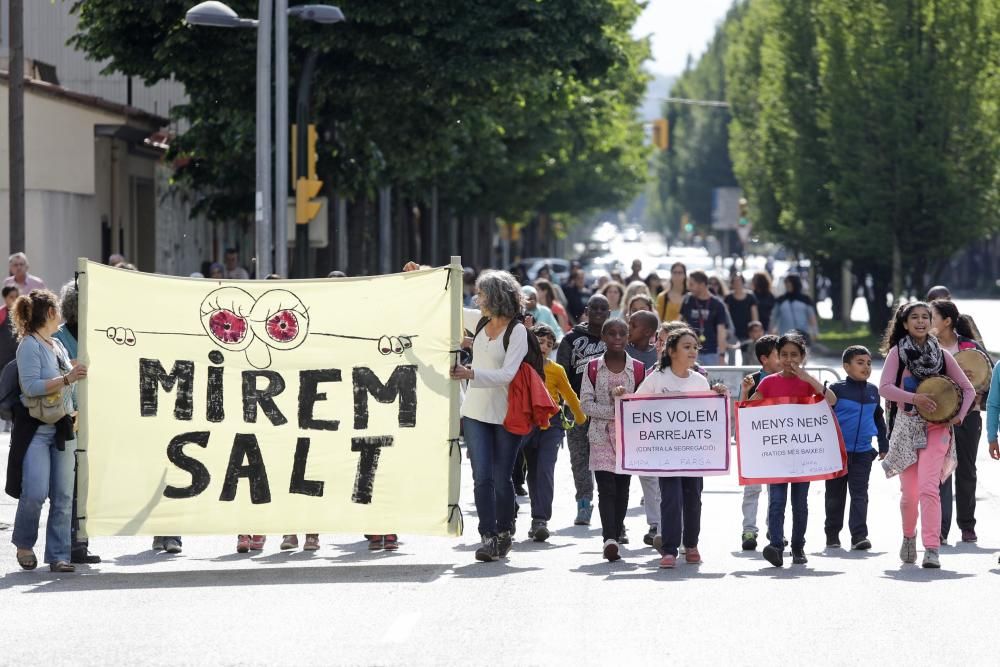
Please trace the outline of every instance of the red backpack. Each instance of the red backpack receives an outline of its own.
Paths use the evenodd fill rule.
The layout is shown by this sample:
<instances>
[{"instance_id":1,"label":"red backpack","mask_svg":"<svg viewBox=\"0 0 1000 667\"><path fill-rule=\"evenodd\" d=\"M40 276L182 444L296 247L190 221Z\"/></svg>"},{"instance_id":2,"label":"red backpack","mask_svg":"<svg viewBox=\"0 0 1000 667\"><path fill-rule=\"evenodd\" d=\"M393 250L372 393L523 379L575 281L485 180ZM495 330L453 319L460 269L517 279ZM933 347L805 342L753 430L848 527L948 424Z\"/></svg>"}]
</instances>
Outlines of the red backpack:
<instances>
[{"instance_id":1,"label":"red backpack","mask_svg":"<svg viewBox=\"0 0 1000 667\"><path fill-rule=\"evenodd\" d=\"M645 377L646 370L642 362L636 359L632 359L635 379L635 386L633 391L638 389ZM600 356L588 362L587 370L587 374L592 386L596 387L596 380L599 360Z\"/></svg>"}]
</instances>

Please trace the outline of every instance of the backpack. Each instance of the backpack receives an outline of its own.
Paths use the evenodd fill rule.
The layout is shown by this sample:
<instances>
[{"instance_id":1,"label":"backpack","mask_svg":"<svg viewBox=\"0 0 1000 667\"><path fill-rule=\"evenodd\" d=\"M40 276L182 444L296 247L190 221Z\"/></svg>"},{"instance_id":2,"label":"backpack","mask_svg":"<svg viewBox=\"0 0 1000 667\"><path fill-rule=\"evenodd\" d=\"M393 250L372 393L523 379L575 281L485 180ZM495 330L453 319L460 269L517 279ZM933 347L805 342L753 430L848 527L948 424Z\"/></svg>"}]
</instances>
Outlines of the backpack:
<instances>
[{"instance_id":1,"label":"backpack","mask_svg":"<svg viewBox=\"0 0 1000 667\"><path fill-rule=\"evenodd\" d=\"M528 349L524 357L523 362L529 364L538 374L544 381L545 377L544 366L545 362L545 358L542 352L537 338L532 331L525 326ZM502 343L504 351L508 349L511 333L518 324L523 324L523 314L511 319L507 326L502 339ZM482 317L477 324L476 329L473 335L473 341L490 320L486 317Z\"/></svg>"},{"instance_id":2,"label":"backpack","mask_svg":"<svg viewBox=\"0 0 1000 667\"><path fill-rule=\"evenodd\" d=\"M20 402L20 395L19 376L16 359L12 359L0 372L0 418L9 421L13 421L13 412L14 406Z\"/></svg>"},{"instance_id":3,"label":"backpack","mask_svg":"<svg viewBox=\"0 0 1000 667\"><path fill-rule=\"evenodd\" d=\"M639 360L633 359L633 368L635 379L635 386L634 390L637 390L645 378L646 371L644 366ZM587 373L592 386L596 387L596 380L598 367L599 357L588 362Z\"/></svg>"}]
</instances>

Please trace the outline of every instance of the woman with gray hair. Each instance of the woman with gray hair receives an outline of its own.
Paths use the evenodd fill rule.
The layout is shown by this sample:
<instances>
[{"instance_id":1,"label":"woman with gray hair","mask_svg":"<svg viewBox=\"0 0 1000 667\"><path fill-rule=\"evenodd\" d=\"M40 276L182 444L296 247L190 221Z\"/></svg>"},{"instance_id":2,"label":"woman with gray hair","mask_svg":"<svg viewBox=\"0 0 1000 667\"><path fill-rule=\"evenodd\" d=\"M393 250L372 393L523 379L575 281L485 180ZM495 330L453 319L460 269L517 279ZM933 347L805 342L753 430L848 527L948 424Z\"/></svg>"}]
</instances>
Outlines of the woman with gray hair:
<instances>
[{"instance_id":1,"label":"woman with gray hair","mask_svg":"<svg viewBox=\"0 0 1000 667\"><path fill-rule=\"evenodd\" d=\"M470 366L456 364L449 373L453 379L469 381L461 411L465 441L473 472L475 502L482 544L475 554L476 559L485 562L495 561L507 555L511 547L516 503L512 476L515 459L522 437L506 430L503 425L508 405L508 389L528 351L527 329L518 319L522 312L522 294L520 286L510 273L503 271L483 271L475 282L478 309L464 308L465 329L472 333L472 361ZM418 270L419 266L411 261L404 267L404 271Z\"/></svg>"}]
</instances>

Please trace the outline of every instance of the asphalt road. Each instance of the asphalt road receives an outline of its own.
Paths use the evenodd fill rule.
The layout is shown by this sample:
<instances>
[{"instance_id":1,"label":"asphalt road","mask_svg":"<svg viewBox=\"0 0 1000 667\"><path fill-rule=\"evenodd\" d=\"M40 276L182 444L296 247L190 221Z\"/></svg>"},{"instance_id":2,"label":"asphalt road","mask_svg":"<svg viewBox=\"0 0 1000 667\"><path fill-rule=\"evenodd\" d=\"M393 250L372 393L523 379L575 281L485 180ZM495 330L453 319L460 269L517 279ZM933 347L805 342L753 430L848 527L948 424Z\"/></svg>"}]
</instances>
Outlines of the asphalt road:
<instances>
[{"instance_id":1,"label":"asphalt road","mask_svg":"<svg viewBox=\"0 0 1000 667\"><path fill-rule=\"evenodd\" d=\"M873 471L869 520L873 550L867 553L823 549L823 483L811 485L807 565L773 569L757 553L740 552L741 494L735 476L708 479L703 500L702 565L659 571L657 554L640 543L645 523L636 479L627 524L633 539L618 564L602 561L599 527L572 527L575 508L567 451L560 452L553 537L544 545L524 541L525 521L508 561L481 565L472 559L477 543L469 468L465 466L462 495L466 532L463 539L403 537L400 552L370 554L359 535L323 535L320 552L280 552L274 535L261 555L236 555L234 536L190 538L180 556L151 553L148 538L95 538L92 546L106 561L71 575L19 571L10 545L0 559L0 605L4 638L0 665L86 665L567 664L644 664L663 661L689 665L793 663L812 665L869 664L997 665L995 621L1000 582L996 553L1000 548L1000 463L989 460L984 443L980 451L979 544L943 547L939 572L899 564L898 482ZM13 523L13 500L0 498L0 522Z\"/></svg>"}]
</instances>

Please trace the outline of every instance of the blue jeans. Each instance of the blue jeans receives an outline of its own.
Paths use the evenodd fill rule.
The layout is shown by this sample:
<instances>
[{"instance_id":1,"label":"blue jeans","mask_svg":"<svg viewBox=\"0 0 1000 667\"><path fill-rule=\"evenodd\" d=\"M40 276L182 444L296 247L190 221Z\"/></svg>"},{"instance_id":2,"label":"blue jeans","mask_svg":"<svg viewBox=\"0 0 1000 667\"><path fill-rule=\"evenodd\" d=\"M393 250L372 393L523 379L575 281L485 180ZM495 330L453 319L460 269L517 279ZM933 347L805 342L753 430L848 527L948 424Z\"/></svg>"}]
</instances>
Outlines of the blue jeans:
<instances>
[{"instance_id":1,"label":"blue jeans","mask_svg":"<svg viewBox=\"0 0 1000 667\"><path fill-rule=\"evenodd\" d=\"M769 501L768 516L768 528L769 544L782 549L784 536L783 529L789 483L768 484ZM791 483L792 527L790 546L794 549L804 548L805 542L805 535L808 519L808 505L807 505L809 482Z\"/></svg>"},{"instance_id":2,"label":"blue jeans","mask_svg":"<svg viewBox=\"0 0 1000 667\"><path fill-rule=\"evenodd\" d=\"M47 497L50 503L45 542L44 562L70 561L71 552L71 532L76 440L66 441L64 450L58 450L55 445L55 426L44 425L39 427L31 441L25 455L22 476L22 491L17 505L12 541L17 548L32 549L37 542L39 522L43 503Z\"/></svg>"},{"instance_id":3,"label":"blue jeans","mask_svg":"<svg viewBox=\"0 0 1000 667\"><path fill-rule=\"evenodd\" d=\"M676 556L681 542L686 548L698 546L701 518L703 477L659 477L659 485L661 498L660 511L660 529L663 553Z\"/></svg>"},{"instance_id":4,"label":"blue jeans","mask_svg":"<svg viewBox=\"0 0 1000 667\"><path fill-rule=\"evenodd\" d=\"M698 364L702 366L714 366L725 365L724 363L720 363L720 358L717 350L709 351L703 351L698 353Z\"/></svg>"},{"instance_id":5,"label":"blue jeans","mask_svg":"<svg viewBox=\"0 0 1000 667\"><path fill-rule=\"evenodd\" d=\"M512 529L516 503L512 476L515 458L520 447L521 437L506 430L502 424L492 424L465 417L463 421L466 447L470 458L473 475L475 504L479 519L479 533L484 536L498 534Z\"/></svg>"},{"instance_id":6,"label":"blue jeans","mask_svg":"<svg viewBox=\"0 0 1000 667\"><path fill-rule=\"evenodd\" d=\"M542 430L536 427L522 441L523 452L527 465L527 481L530 497L532 519L547 521L551 519L554 493L554 471L559 449L565 433L561 426L551 425L548 429ZM557 414L552 420L557 425L560 418Z\"/></svg>"}]
</instances>

